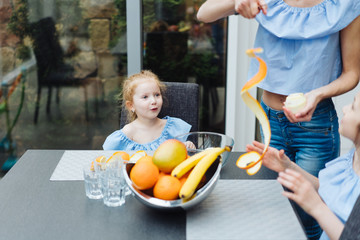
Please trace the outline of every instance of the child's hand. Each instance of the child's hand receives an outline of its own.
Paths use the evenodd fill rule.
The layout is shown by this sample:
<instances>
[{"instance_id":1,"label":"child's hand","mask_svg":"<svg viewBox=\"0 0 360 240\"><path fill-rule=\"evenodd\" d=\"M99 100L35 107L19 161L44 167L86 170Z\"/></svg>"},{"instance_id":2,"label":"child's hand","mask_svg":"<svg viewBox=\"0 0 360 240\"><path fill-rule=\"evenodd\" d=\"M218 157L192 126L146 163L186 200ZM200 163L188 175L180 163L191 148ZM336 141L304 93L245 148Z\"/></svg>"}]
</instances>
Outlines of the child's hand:
<instances>
[{"instance_id":1,"label":"child's hand","mask_svg":"<svg viewBox=\"0 0 360 240\"><path fill-rule=\"evenodd\" d=\"M311 182L309 181L300 173L290 169L286 169L285 172L280 172L277 180L285 187L293 192L285 191L284 190L283 195L294 201L306 211L310 215L314 216L314 210L318 209L318 207L324 203L315 189Z\"/></svg>"},{"instance_id":2,"label":"child's hand","mask_svg":"<svg viewBox=\"0 0 360 240\"><path fill-rule=\"evenodd\" d=\"M263 164L274 171L279 172L285 171L285 169L290 167L291 163L291 160L284 154L284 150L280 150L280 151L272 147L268 147L267 151L264 156L263 159ZM248 145L246 146L246 150L247 152L254 151L258 152L261 156L265 147L266 146L262 143L255 141L253 141L253 145Z\"/></svg>"},{"instance_id":3,"label":"child's hand","mask_svg":"<svg viewBox=\"0 0 360 240\"><path fill-rule=\"evenodd\" d=\"M184 142L184 143L187 149L196 149L196 147L191 141L188 141Z\"/></svg>"}]
</instances>

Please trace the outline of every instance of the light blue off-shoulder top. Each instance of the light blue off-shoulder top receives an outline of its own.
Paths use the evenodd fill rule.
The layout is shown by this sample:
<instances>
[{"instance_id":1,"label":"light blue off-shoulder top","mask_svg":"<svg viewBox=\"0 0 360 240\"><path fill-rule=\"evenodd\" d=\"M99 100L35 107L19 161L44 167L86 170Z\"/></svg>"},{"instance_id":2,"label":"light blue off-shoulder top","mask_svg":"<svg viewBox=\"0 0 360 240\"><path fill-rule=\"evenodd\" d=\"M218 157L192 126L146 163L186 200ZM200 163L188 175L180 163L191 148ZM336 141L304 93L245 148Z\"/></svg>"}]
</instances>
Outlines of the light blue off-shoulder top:
<instances>
[{"instance_id":1,"label":"light blue off-shoulder top","mask_svg":"<svg viewBox=\"0 0 360 240\"><path fill-rule=\"evenodd\" d=\"M268 91L279 94L287 95L297 92L301 92L305 93L328 84L338 78L342 70L342 64L340 46L339 32L353 21L356 17L360 15L360 0L325 0L321 3L315 6L308 8L300 8L289 6L282 0L266 0L268 7L267 16L261 13L256 16L259 25L255 41L254 47L262 47L265 51L260 56L267 63L268 69L267 76L258 86ZM250 78L255 75L258 70L258 62L252 58L250 65L248 76Z\"/></svg>"},{"instance_id":2,"label":"light blue off-shoulder top","mask_svg":"<svg viewBox=\"0 0 360 240\"><path fill-rule=\"evenodd\" d=\"M319 193L322 198L327 205L337 216L344 224L346 222L360 193L360 178L355 172L353 168L353 160L355 149L352 149L349 153L327 163L325 168L319 172ZM320 239L322 240L329 239L324 231Z\"/></svg>"},{"instance_id":3,"label":"light blue off-shoulder top","mask_svg":"<svg viewBox=\"0 0 360 240\"><path fill-rule=\"evenodd\" d=\"M181 119L167 116L163 118L167 120L164 128L159 138L156 139L151 142L144 144L142 144L135 142L126 136L121 129L114 132L107 137L103 145L103 150L139 150L152 151L156 150L159 145L166 140L174 138L176 136L187 133L189 132L192 126L186 122Z\"/></svg>"}]
</instances>

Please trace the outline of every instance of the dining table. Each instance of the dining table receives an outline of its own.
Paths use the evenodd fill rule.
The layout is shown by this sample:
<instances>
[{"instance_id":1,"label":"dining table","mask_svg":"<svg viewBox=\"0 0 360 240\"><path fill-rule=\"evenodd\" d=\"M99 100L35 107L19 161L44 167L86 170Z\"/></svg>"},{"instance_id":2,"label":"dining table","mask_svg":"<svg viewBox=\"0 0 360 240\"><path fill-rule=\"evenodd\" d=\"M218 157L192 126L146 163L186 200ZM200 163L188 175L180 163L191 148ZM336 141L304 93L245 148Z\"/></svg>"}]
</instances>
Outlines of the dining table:
<instances>
[{"instance_id":1,"label":"dining table","mask_svg":"<svg viewBox=\"0 0 360 240\"><path fill-rule=\"evenodd\" d=\"M219 180L213 190L206 199L194 207L187 210L167 211L151 208L143 204L131 194L127 196L125 204L118 207L106 207L101 200L93 200L86 197L84 187L84 183L81 177L69 174L64 174L66 167L76 170L80 158L78 156L95 156L103 151L89 150L27 150L10 170L0 181L0 239L15 240L49 240L66 239L87 240L94 239L99 240L110 239L185 240L231 239L260 240L273 239L279 240L306 239L303 227L291 202L280 193L285 190L276 180L278 174L264 166L254 175L248 175L245 170L236 167L236 161L243 152L231 152L226 164L222 167Z\"/></svg>"}]
</instances>

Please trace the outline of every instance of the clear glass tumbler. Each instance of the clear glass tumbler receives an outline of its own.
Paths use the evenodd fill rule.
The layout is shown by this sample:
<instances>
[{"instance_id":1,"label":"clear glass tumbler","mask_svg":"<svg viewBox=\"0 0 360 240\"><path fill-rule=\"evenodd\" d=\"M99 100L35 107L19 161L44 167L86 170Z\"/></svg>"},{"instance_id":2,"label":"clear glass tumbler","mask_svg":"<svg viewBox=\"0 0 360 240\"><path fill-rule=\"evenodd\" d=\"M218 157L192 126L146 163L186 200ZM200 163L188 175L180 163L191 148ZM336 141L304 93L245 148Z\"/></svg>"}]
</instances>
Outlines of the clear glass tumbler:
<instances>
[{"instance_id":1,"label":"clear glass tumbler","mask_svg":"<svg viewBox=\"0 0 360 240\"><path fill-rule=\"evenodd\" d=\"M99 174L98 174L94 171L91 168L91 164L87 164L83 166L84 181L85 189L86 196L90 199L100 199L103 197L100 184L99 178Z\"/></svg>"},{"instance_id":2,"label":"clear glass tumbler","mask_svg":"<svg viewBox=\"0 0 360 240\"><path fill-rule=\"evenodd\" d=\"M100 173L100 177L101 189L103 197L103 201L106 206L113 207L122 206L125 202L125 195L126 185L124 177L122 173L121 168L123 167L123 163L122 159L118 159L108 163L106 166L106 170Z\"/></svg>"}]
</instances>

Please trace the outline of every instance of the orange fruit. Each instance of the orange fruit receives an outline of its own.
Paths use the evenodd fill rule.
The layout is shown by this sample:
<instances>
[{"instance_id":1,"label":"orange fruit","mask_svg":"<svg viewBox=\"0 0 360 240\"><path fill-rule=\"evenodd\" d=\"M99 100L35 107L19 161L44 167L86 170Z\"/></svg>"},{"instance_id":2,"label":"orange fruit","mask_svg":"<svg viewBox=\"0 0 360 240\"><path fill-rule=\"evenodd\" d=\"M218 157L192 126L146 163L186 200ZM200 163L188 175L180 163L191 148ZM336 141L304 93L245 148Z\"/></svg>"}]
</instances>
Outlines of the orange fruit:
<instances>
[{"instance_id":1,"label":"orange fruit","mask_svg":"<svg viewBox=\"0 0 360 240\"><path fill-rule=\"evenodd\" d=\"M174 200L178 198L179 193L181 186L179 179L170 175L165 175L160 178L157 182L154 187L153 192L154 197L165 200Z\"/></svg>"},{"instance_id":2,"label":"orange fruit","mask_svg":"<svg viewBox=\"0 0 360 240\"><path fill-rule=\"evenodd\" d=\"M188 172L182 176L179 180L181 184L181 188L185 182L190 174L192 172L190 171ZM206 181L206 176L204 175L201 180L197 188L198 189L199 189L205 185Z\"/></svg>"},{"instance_id":3,"label":"orange fruit","mask_svg":"<svg viewBox=\"0 0 360 240\"><path fill-rule=\"evenodd\" d=\"M95 161L99 163L105 163L106 161L106 157L104 156L100 156L96 158Z\"/></svg>"},{"instance_id":4,"label":"orange fruit","mask_svg":"<svg viewBox=\"0 0 360 240\"><path fill-rule=\"evenodd\" d=\"M160 171L159 178L159 179L164 176L169 175L164 172Z\"/></svg>"},{"instance_id":5,"label":"orange fruit","mask_svg":"<svg viewBox=\"0 0 360 240\"><path fill-rule=\"evenodd\" d=\"M153 161L142 161L141 163L135 164L131 170L130 174L130 178L132 181L135 187L141 190L149 189L153 187L157 181L159 177L159 170L156 165L151 162Z\"/></svg>"},{"instance_id":6,"label":"orange fruit","mask_svg":"<svg viewBox=\"0 0 360 240\"><path fill-rule=\"evenodd\" d=\"M181 188L187 179L191 171L190 171L188 172L182 176L179 180L181 184Z\"/></svg>"},{"instance_id":7,"label":"orange fruit","mask_svg":"<svg viewBox=\"0 0 360 240\"><path fill-rule=\"evenodd\" d=\"M113 156L117 155L121 156L121 158L125 161L123 162L128 162L130 160L130 156L127 152L123 151L115 151L117 152L113 153Z\"/></svg>"},{"instance_id":8,"label":"orange fruit","mask_svg":"<svg viewBox=\"0 0 360 240\"><path fill-rule=\"evenodd\" d=\"M90 169L91 171L95 171L94 165L94 161L92 161L91 164Z\"/></svg>"},{"instance_id":9,"label":"orange fruit","mask_svg":"<svg viewBox=\"0 0 360 240\"><path fill-rule=\"evenodd\" d=\"M181 188L187 179L187 177L183 177L179 179L179 180L181 184Z\"/></svg>"},{"instance_id":10,"label":"orange fruit","mask_svg":"<svg viewBox=\"0 0 360 240\"><path fill-rule=\"evenodd\" d=\"M104 156L100 156L96 158L95 161L97 164L97 165L102 166L100 165L106 162L106 157ZM95 171L94 162L93 160L91 163L91 165L90 170L93 171Z\"/></svg>"},{"instance_id":11,"label":"orange fruit","mask_svg":"<svg viewBox=\"0 0 360 240\"><path fill-rule=\"evenodd\" d=\"M110 156L108 159L107 161L106 159L106 163L107 163L111 162L115 160L115 157L114 156Z\"/></svg>"}]
</instances>

